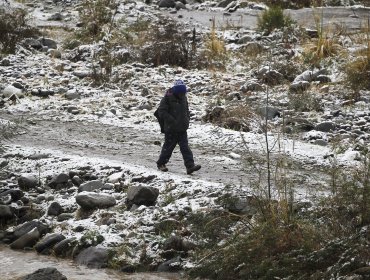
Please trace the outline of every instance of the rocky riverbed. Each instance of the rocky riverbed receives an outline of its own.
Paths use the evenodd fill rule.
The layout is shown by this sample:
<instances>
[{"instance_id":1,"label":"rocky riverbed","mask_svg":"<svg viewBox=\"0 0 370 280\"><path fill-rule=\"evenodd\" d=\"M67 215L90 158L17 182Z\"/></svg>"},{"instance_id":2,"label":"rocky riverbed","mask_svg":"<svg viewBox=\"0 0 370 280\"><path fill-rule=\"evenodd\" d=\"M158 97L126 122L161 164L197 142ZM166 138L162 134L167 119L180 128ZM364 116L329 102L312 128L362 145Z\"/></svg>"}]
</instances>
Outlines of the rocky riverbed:
<instances>
[{"instance_id":1,"label":"rocky riverbed","mask_svg":"<svg viewBox=\"0 0 370 280\"><path fill-rule=\"evenodd\" d=\"M151 271L172 272L191 270L196 264L193 253L207 241L196 238L196 228L202 227L200 216L210 213L233 213L251 218L256 212L255 198L266 186L266 148L276 168L276 178L283 175L293 186L290 192L297 208L303 211L315 206L317 198L329 195L332 177L326 172L331 168L348 169L361 165L362 153L370 142L370 90L361 90L359 96L352 96L352 91L344 85L343 64L358 50L365 46L346 35L338 35L336 43L348 52L346 58L338 56L315 67L302 63L299 58L304 50L301 36L317 36L308 9L285 11L303 24L287 31L275 31L268 35L255 31L257 16L266 6L249 1L233 10L232 1L226 6L212 2L183 4L170 1L167 8L163 3L123 2L117 8L117 19L125 19L125 24L139 21L144 18L155 22L165 15L182 22L184 30L196 30L195 40L203 40L210 31L212 15L223 19L217 29L231 57L221 70L178 67L134 61L136 51L126 47L110 50L123 61L114 66L107 81L96 86L96 54L104 49L104 40L67 48L68 36L79 24L77 1L32 1L22 4L10 1L6 8L23 5L29 12L33 24L44 31L43 37L26 39L16 46L15 54L3 55L0 62L0 125L15 134L8 140L1 141L4 149L0 156L0 216L2 228L0 240L13 249L33 248L38 254L70 259L92 268L112 268L125 272ZM153 113L165 91L178 78L184 80L189 88L188 96L191 110L191 126L187 134L196 160L203 168L194 175L187 175L179 152L175 152L168 166L171 172L163 173L156 170L156 162L163 139ZM326 15L334 16L351 30L358 30L370 10L357 6L325 9ZM244 223L235 222L229 231L238 232ZM281 193L277 183L273 187L273 197L278 197ZM263 59L251 58L261 53L266 55ZM230 232L225 228L225 241ZM247 51L241 58L239 50Z\"/></svg>"}]
</instances>

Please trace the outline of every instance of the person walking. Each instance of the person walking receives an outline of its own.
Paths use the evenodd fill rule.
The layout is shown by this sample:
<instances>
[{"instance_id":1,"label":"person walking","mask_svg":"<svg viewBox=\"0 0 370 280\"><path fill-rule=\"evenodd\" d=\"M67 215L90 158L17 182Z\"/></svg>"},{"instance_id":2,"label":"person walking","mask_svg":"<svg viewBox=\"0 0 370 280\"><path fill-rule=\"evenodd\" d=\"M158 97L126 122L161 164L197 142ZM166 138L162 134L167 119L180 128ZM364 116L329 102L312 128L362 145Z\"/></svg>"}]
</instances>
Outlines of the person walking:
<instances>
[{"instance_id":1,"label":"person walking","mask_svg":"<svg viewBox=\"0 0 370 280\"><path fill-rule=\"evenodd\" d=\"M186 86L182 80L176 80L173 86L167 90L165 95L161 101L158 110L158 116L160 120L163 120L163 126L161 130L165 135L165 141L162 147L160 155L157 164L158 169L164 172L168 171L166 165L170 159L173 151L178 143L186 168L187 174L191 174L201 168L201 166L194 163L193 154L188 144L187 129L189 128L190 116L187 97L186 95L187 91Z\"/></svg>"}]
</instances>

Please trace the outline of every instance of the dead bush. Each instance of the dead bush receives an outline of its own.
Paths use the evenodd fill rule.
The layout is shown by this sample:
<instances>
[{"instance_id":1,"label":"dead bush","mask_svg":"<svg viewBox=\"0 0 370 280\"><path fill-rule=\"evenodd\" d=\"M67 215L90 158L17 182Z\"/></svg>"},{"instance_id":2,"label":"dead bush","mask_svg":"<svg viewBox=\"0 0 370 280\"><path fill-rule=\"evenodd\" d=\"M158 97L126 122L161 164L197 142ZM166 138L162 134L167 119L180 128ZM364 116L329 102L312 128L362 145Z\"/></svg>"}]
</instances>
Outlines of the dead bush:
<instances>
[{"instance_id":1,"label":"dead bush","mask_svg":"<svg viewBox=\"0 0 370 280\"><path fill-rule=\"evenodd\" d=\"M16 45L22 40L26 38L33 37L40 34L35 28L30 27L27 23L27 14L25 10L19 9L8 11L4 9L0 9L0 52L7 53L14 53Z\"/></svg>"},{"instance_id":2,"label":"dead bush","mask_svg":"<svg viewBox=\"0 0 370 280\"><path fill-rule=\"evenodd\" d=\"M218 106L207 110L206 114L203 119L204 121L219 125L226 128L238 131L242 131L246 132L250 131L250 121L253 116L252 110L244 105L238 105L240 106L235 106L227 108L227 110L223 107Z\"/></svg>"},{"instance_id":3,"label":"dead bush","mask_svg":"<svg viewBox=\"0 0 370 280\"><path fill-rule=\"evenodd\" d=\"M370 90L370 56L361 56L352 61L347 64L345 69L346 77L346 81L350 88L354 90L355 92L359 92L361 90Z\"/></svg>"},{"instance_id":4,"label":"dead bush","mask_svg":"<svg viewBox=\"0 0 370 280\"><path fill-rule=\"evenodd\" d=\"M110 32L114 26L114 16L116 15L119 4L116 0L99 0L95 1L89 0L83 0L79 9L79 13L81 29L77 32L76 37L85 42L88 43L101 40L105 35L110 33Z\"/></svg>"},{"instance_id":5,"label":"dead bush","mask_svg":"<svg viewBox=\"0 0 370 280\"><path fill-rule=\"evenodd\" d=\"M152 64L155 66L166 64L173 66L189 67L190 61L190 41L186 32L182 32L180 26L176 23L167 19L163 19L160 23L153 27L153 29L149 33L146 41L146 45L142 48L141 57L142 62Z\"/></svg>"}]
</instances>

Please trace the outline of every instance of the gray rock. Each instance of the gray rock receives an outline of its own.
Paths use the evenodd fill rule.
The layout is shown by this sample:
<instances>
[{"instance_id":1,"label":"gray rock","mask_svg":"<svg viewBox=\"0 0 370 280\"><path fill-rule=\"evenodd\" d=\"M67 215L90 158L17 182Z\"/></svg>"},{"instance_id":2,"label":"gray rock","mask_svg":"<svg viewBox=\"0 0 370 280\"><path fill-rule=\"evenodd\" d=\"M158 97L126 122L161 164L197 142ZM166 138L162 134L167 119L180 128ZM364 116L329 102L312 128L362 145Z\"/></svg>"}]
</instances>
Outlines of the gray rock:
<instances>
[{"instance_id":1,"label":"gray rock","mask_svg":"<svg viewBox=\"0 0 370 280\"><path fill-rule=\"evenodd\" d=\"M60 173L62 174L55 175L49 183L48 185L52 188L56 189L60 189L64 187L65 187L69 180L69 176L65 173Z\"/></svg>"},{"instance_id":2,"label":"gray rock","mask_svg":"<svg viewBox=\"0 0 370 280\"><path fill-rule=\"evenodd\" d=\"M81 185L83 181L79 176L75 175L76 176L73 176L71 180L74 185L79 186Z\"/></svg>"},{"instance_id":3,"label":"gray rock","mask_svg":"<svg viewBox=\"0 0 370 280\"><path fill-rule=\"evenodd\" d=\"M63 208L62 207L59 203L55 201L56 202L52 202L49 207L47 213L47 215L52 216L57 216L63 212Z\"/></svg>"},{"instance_id":4,"label":"gray rock","mask_svg":"<svg viewBox=\"0 0 370 280\"><path fill-rule=\"evenodd\" d=\"M297 82L293 82L290 86L289 90L292 92L302 92L306 90L310 87L310 83L306 81L301 81Z\"/></svg>"},{"instance_id":5,"label":"gray rock","mask_svg":"<svg viewBox=\"0 0 370 280\"><path fill-rule=\"evenodd\" d=\"M56 13L52 15L47 19L50 21L59 21L63 20L63 16L62 14L57 12L58 13Z\"/></svg>"},{"instance_id":6,"label":"gray rock","mask_svg":"<svg viewBox=\"0 0 370 280\"><path fill-rule=\"evenodd\" d=\"M38 89L33 89L31 90L31 94L35 96L46 97L48 97L55 94L55 91L52 89L44 88L40 88Z\"/></svg>"},{"instance_id":7,"label":"gray rock","mask_svg":"<svg viewBox=\"0 0 370 280\"><path fill-rule=\"evenodd\" d=\"M41 239L35 246L35 250L39 253L43 252L43 251L51 248L52 247L56 244L65 239L65 236L61 235L63 234L56 233L52 233L54 234L50 234Z\"/></svg>"},{"instance_id":8,"label":"gray rock","mask_svg":"<svg viewBox=\"0 0 370 280\"><path fill-rule=\"evenodd\" d=\"M180 257L178 256L174 258L167 261L166 261L158 266L157 271L160 272L176 272L181 270L181 265L182 261Z\"/></svg>"},{"instance_id":9,"label":"gray rock","mask_svg":"<svg viewBox=\"0 0 370 280\"><path fill-rule=\"evenodd\" d=\"M82 250L78 255L75 260L77 264L89 266L87 267L91 268L103 268L107 267L108 263L108 250L104 248L90 247L89 248Z\"/></svg>"},{"instance_id":10,"label":"gray rock","mask_svg":"<svg viewBox=\"0 0 370 280\"><path fill-rule=\"evenodd\" d=\"M254 40L253 36L249 35L246 35L242 36L242 37L238 39L237 44L245 44Z\"/></svg>"},{"instance_id":11,"label":"gray rock","mask_svg":"<svg viewBox=\"0 0 370 280\"><path fill-rule=\"evenodd\" d=\"M103 186L103 182L100 180L94 180L92 181L91 181L81 184L78 189L78 192L82 192L84 191L89 192L97 190L102 188Z\"/></svg>"},{"instance_id":12,"label":"gray rock","mask_svg":"<svg viewBox=\"0 0 370 280\"><path fill-rule=\"evenodd\" d=\"M176 10L178 10L182 9L186 10L186 8L185 4L179 1L177 1L176 0L175 5Z\"/></svg>"},{"instance_id":13,"label":"gray rock","mask_svg":"<svg viewBox=\"0 0 370 280\"><path fill-rule=\"evenodd\" d=\"M249 42L242 46L242 48L246 53L253 54L257 54L263 51L264 51L265 47L260 43L256 42Z\"/></svg>"},{"instance_id":14,"label":"gray rock","mask_svg":"<svg viewBox=\"0 0 370 280\"><path fill-rule=\"evenodd\" d=\"M107 182L109 183L116 184L114 183L119 183L124 177L124 173L122 172L116 172L118 173L114 173L109 176Z\"/></svg>"},{"instance_id":15,"label":"gray rock","mask_svg":"<svg viewBox=\"0 0 370 280\"><path fill-rule=\"evenodd\" d=\"M240 91L244 93L247 93L249 91L261 91L263 90L263 86L259 83L256 81L253 80L249 81L240 87Z\"/></svg>"},{"instance_id":16,"label":"gray rock","mask_svg":"<svg viewBox=\"0 0 370 280\"><path fill-rule=\"evenodd\" d=\"M78 243L77 239L74 237L66 239L65 239L56 244L53 249L55 257L71 257L73 249Z\"/></svg>"},{"instance_id":17,"label":"gray rock","mask_svg":"<svg viewBox=\"0 0 370 280\"><path fill-rule=\"evenodd\" d=\"M269 69L269 67L263 67L263 68L259 70L257 74L259 78L260 79L264 82L269 85L275 85L279 84L283 81L284 77L282 74L275 70Z\"/></svg>"},{"instance_id":18,"label":"gray rock","mask_svg":"<svg viewBox=\"0 0 370 280\"><path fill-rule=\"evenodd\" d=\"M35 39L29 38L26 39L22 41L22 45L26 48L33 48L39 50L40 50L42 49L42 45L40 41Z\"/></svg>"},{"instance_id":19,"label":"gray rock","mask_svg":"<svg viewBox=\"0 0 370 280\"><path fill-rule=\"evenodd\" d=\"M0 193L0 197L6 196L10 195L11 199L10 202L15 202L20 199L20 198L24 196L24 194L21 190L15 189L9 189L11 190L7 190Z\"/></svg>"},{"instance_id":20,"label":"gray rock","mask_svg":"<svg viewBox=\"0 0 370 280\"><path fill-rule=\"evenodd\" d=\"M13 218L13 214L12 211L10 207L6 205L0 205L0 222L1 220L6 221L12 218Z\"/></svg>"},{"instance_id":21,"label":"gray rock","mask_svg":"<svg viewBox=\"0 0 370 280\"><path fill-rule=\"evenodd\" d=\"M100 188L103 190L114 190L115 185L111 183L106 183Z\"/></svg>"},{"instance_id":22,"label":"gray rock","mask_svg":"<svg viewBox=\"0 0 370 280\"><path fill-rule=\"evenodd\" d=\"M48 226L40 222L33 220L35 221L30 221L18 226L11 232L7 234L7 239L11 240L9 241L11 242L23 236L35 228L37 228L39 233L42 235L43 235L48 232L50 230Z\"/></svg>"},{"instance_id":23,"label":"gray rock","mask_svg":"<svg viewBox=\"0 0 370 280\"><path fill-rule=\"evenodd\" d=\"M158 2L158 6L161 8L174 8L175 6L176 5L174 0L161 0Z\"/></svg>"},{"instance_id":24,"label":"gray rock","mask_svg":"<svg viewBox=\"0 0 370 280\"><path fill-rule=\"evenodd\" d=\"M22 174L18 179L18 184L20 188L20 189L24 190L28 190L36 187L37 185L38 187L38 180L34 175L28 174Z\"/></svg>"},{"instance_id":25,"label":"gray rock","mask_svg":"<svg viewBox=\"0 0 370 280\"><path fill-rule=\"evenodd\" d=\"M182 251L186 252L195 248L195 244L182 238L178 236L170 236L169 238L165 240L163 246L163 250L169 250Z\"/></svg>"},{"instance_id":26,"label":"gray rock","mask_svg":"<svg viewBox=\"0 0 370 280\"><path fill-rule=\"evenodd\" d=\"M5 66L6 67L11 65L10 60L6 58L5 58L1 60L0 63L1 66Z\"/></svg>"},{"instance_id":27,"label":"gray rock","mask_svg":"<svg viewBox=\"0 0 370 280\"><path fill-rule=\"evenodd\" d=\"M74 218L74 214L68 213L63 213L59 215L58 214L57 221L60 222L72 219Z\"/></svg>"},{"instance_id":28,"label":"gray rock","mask_svg":"<svg viewBox=\"0 0 370 280\"><path fill-rule=\"evenodd\" d=\"M233 0L223 0L219 2L218 2L216 6L217 7L225 8L231 3L235 1Z\"/></svg>"},{"instance_id":29,"label":"gray rock","mask_svg":"<svg viewBox=\"0 0 370 280\"><path fill-rule=\"evenodd\" d=\"M325 132L329 132L335 130L335 126L336 127L334 123L332 122L323 122L316 125L314 129L318 131Z\"/></svg>"},{"instance_id":30,"label":"gray rock","mask_svg":"<svg viewBox=\"0 0 370 280\"><path fill-rule=\"evenodd\" d=\"M17 88L12 85L8 85L3 89L2 94L4 97L5 98L9 98L14 95L18 97L19 98L23 98L24 96L24 95L21 89Z\"/></svg>"},{"instance_id":31,"label":"gray rock","mask_svg":"<svg viewBox=\"0 0 370 280\"><path fill-rule=\"evenodd\" d=\"M72 100L77 99L81 96L80 95L75 89L70 89L72 90L68 90L65 94L65 98L69 100Z\"/></svg>"},{"instance_id":32,"label":"gray rock","mask_svg":"<svg viewBox=\"0 0 370 280\"><path fill-rule=\"evenodd\" d=\"M133 186L128 189L127 194L127 198L126 202L129 207L130 208L133 204L150 206L154 205L159 194L159 190L155 188L151 187L141 186Z\"/></svg>"},{"instance_id":33,"label":"gray rock","mask_svg":"<svg viewBox=\"0 0 370 280\"><path fill-rule=\"evenodd\" d=\"M315 146L316 145L323 146L327 146L328 144L329 143L325 140L321 139L318 139L314 141Z\"/></svg>"},{"instance_id":34,"label":"gray rock","mask_svg":"<svg viewBox=\"0 0 370 280\"><path fill-rule=\"evenodd\" d=\"M54 40L47 38L43 38L39 39L40 43L44 46L48 47L50 49L57 49L57 42Z\"/></svg>"},{"instance_id":35,"label":"gray rock","mask_svg":"<svg viewBox=\"0 0 370 280\"><path fill-rule=\"evenodd\" d=\"M251 196L246 196L248 197L232 197L226 200L226 202L223 206L229 211L236 214L241 214L245 215L252 216L257 213L258 205L255 198Z\"/></svg>"},{"instance_id":36,"label":"gray rock","mask_svg":"<svg viewBox=\"0 0 370 280\"><path fill-rule=\"evenodd\" d=\"M74 72L73 70L73 75L77 77L83 79L81 78L89 77L91 75L90 71L86 70L75 70Z\"/></svg>"},{"instance_id":37,"label":"gray rock","mask_svg":"<svg viewBox=\"0 0 370 280\"><path fill-rule=\"evenodd\" d=\"M25 234L10 244L10 248L13 249L23 249L27 247L33 247L39 239L40 238L40 234L37 228L35 227L30 231Z\"/></svg>"},{"instance_id":38,"label":"gray rock","mask_svg":"<svg viewBox=\"0 0 370 280\"><path fill-rule=\"evenodd\" d=\"M325 75L318 75L315 79L315 81L319 81L321 83L329 83L331 82L331 78L329 76Z\"/></svg>"},{"instance_id":39,"label":"gray rock","mask_svg":"<svg viewBox=\"0 0 370 280\"><path fill-rule=\"evenodd\" d=\"M294 79L293 84L296 83L304 81L309 82L315 81L319 75L323 75L327 73L327 70L325 69L322 69L314 71L308 70L305 71L299 75Z\"/></svg>"},{"instance_id":40,"label":"gray rock","mask_svg":"<svg viewBox=\"0 0 370 280\"><path fill-rule=\"evenodd\" d=\"M110 196L111 195L92 193L88 192L84 192L82 193L81 193L76 196L76 200L77 204L81 206L82 209L87 210L99 208L107 208L116 205L116 201L114 197Z\"/></svg>"},{"instance_id":41,"label":"gray rock","mask_svg":"<svg viewBox=\"0 0 370 280\"><path fill-rule=\"evenodd\" d=\"M267 115L267 119L270 120L274 119L276 117L280 117L280 110L277 108L272 107L268 106L269 107L260 107L257 112L262 116L260 117L266 118Z\"/></svg>"},{"instance_id":42,"label":"gray rock","mask_svg":"<svg viewBox=\"0 0 370 280\"><path fill-rule=\"evenodd\" d=\"M20 280L67 280L67 277L62 274L55 268L51 267L49 267L45 268L39 269L33 273L20 278Z\"/></svg>"}]
</instances>

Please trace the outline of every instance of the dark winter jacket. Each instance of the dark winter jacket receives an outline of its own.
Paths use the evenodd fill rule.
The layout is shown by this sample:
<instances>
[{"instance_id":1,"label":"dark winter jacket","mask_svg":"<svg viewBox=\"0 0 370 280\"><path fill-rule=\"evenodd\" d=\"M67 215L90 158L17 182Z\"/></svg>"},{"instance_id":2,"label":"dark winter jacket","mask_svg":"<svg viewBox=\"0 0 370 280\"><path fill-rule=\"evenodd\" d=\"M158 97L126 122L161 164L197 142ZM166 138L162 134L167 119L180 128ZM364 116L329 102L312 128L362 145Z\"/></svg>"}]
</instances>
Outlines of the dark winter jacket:
<instances>
[{"instance_id":1,"label":"dark winter jacket","mask_svg":"<svg viewBox=\"0 0 370 280\"><path fill-rule=\"evenodd\" d=\"M188 104L187 97L185 93L179 94L174 94L170 88L164 96L161 101L158 110L159 117L164 120L164 125L163 129L165 133L171 133L185 132L189 127L190 114Z\"/></svg>"}]
</instances>

